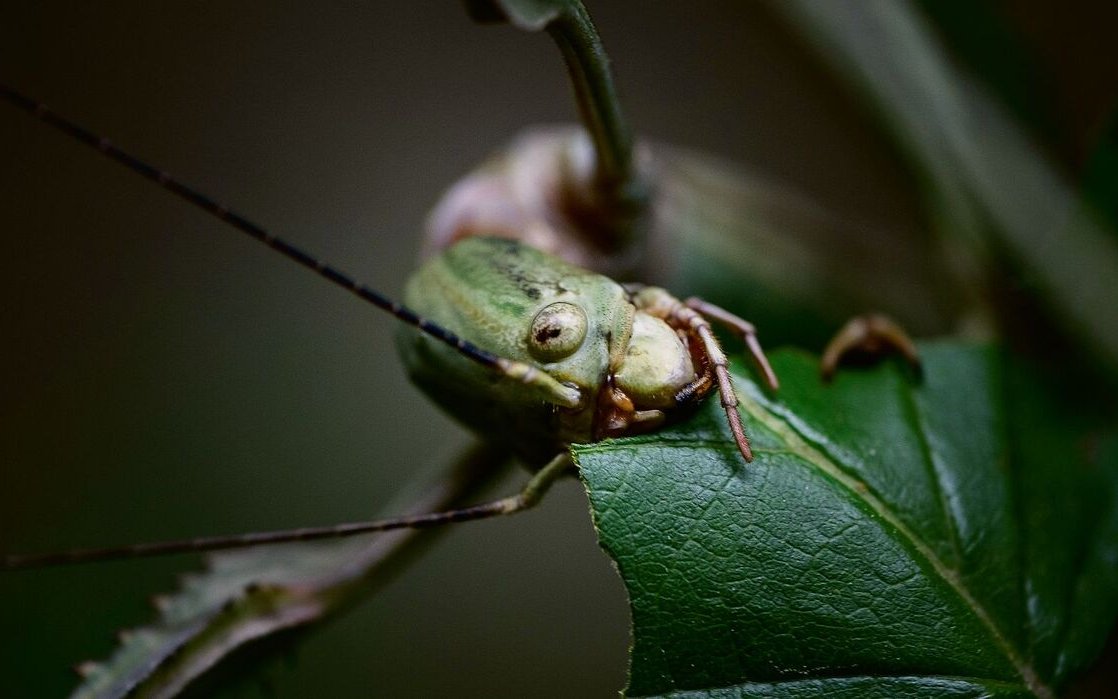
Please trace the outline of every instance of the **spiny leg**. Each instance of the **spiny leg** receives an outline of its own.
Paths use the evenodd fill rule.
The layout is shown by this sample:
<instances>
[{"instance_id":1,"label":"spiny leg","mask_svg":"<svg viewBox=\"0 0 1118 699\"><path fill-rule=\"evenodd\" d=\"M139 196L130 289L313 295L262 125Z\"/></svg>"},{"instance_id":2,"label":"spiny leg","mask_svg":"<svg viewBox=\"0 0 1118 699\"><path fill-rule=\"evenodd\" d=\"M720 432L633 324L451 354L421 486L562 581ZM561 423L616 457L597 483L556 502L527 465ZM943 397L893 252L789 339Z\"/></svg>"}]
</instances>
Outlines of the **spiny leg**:
<instances>
[{"instance_id":1,"label":"spiny leg","mask_svg":"<svg viewBox=\"0 0 1118 699\"><path fill-rule=\"evenodd\" d=\"M739 335L771 390L776 391L779 387L779 382L765 355L757 337L755 328L752 324L736 315L722 308L697 297L690 297L683 304L705 317L716 321Z\"/></svg>"},{"instance_id":2,"label":"spiny leg","mask_svg":"<svg viewBox=\"0 0 1118 699\"><path fill-rule=\"evenodd\" d=\"M681 319L690 324L696 331L712 364L718 387L718 391L734 440L746 462L754 460L750 444L741 421L737 399L728 370L728 361L720 345L714 336L709 323L702 315L690 308L681 307L680 314L689 313L690 317Z\"/></svg>"},{"instance_id":3,"label":"spiny leg","mask_svg":"<svg viewBox=\"0 0 1118 699\"><path fill-rule=\"evenodd\" d=\"M445 511L387 519L230 536L207 537L140 544L122 547L83 549L43 554L5 555L0 561L0 570L25 569L108 560L128 559L173 554L239 548L258 545L320 540L401 529L419 529L516 513L535 507L552 485L573 466L569 454L563 451L532 476L520 493L486 503Z\"/></svg>"},{"instance_id":4,"label":"spiny leg","mask_svg":"<svg viewBox=\"0 0 1118 699\"><path fill-rule=\"evenodd\" d=\"M852 318L838 331L825 348L821 361L821 375L824 381L830 381L839 366L851 353L860 352L874 356L880 356L890 352L900 353L919 375L921 368L921 363L915 345L901 326L890 318L880 314L867 314Z\"/></svg>"}]
</instances>

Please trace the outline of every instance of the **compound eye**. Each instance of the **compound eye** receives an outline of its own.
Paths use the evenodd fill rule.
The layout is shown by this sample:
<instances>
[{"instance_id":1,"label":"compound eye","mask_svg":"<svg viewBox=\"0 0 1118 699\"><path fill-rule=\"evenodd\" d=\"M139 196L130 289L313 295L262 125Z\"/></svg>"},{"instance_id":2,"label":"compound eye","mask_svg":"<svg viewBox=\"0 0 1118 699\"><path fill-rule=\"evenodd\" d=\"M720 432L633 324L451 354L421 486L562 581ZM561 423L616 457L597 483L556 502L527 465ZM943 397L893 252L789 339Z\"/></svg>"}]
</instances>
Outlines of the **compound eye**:
<instances>
[{"instance_id":1,"label":"compound eye","mask_svg":"<svg viewBox=\"0 0 1118 699\"><path fill-rule=\"evenodd\" d=\"M569 356L579 349L585 338L587 331L587 319L583 310L577 305L566 302L556 302L545 307L538 312L532 322L528 340L528 349L535 358L544 362L554 362Z\"/></svg>"}]
</instances>

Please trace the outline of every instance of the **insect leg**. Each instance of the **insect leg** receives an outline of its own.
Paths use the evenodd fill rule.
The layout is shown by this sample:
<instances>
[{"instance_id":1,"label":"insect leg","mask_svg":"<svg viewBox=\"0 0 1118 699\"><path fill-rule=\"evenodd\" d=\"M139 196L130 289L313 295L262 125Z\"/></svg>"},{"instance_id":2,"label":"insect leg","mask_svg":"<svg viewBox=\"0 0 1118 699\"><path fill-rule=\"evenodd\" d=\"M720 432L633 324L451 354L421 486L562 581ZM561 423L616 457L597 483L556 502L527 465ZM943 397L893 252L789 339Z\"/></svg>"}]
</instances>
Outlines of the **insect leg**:
<instances>
[{"instance_id":1,"label":"insect leg","mask_svg":"<svg viewBox=\"0 0 1118 699\"><path fill-rule=\"evenodd\" d=\"M738 334L745 344L758 368L764 377L767 384L774 391L779 389L779 382L766 357L757 338L755 329L752 324L722 308L696 297L692 297L683 302L686 306L698 312L707 318L712 319Z\"/></svg>"},{"instance_id":2,"label":"insect leg","mask_svg":"<svg viewBox=\"0 0 1118 699\"><path fill-rule=\"evenodd\" d=\"M838 331L825 348L821 361L821 374L824 381L830 381L843 359L854 353L860 353L877 356L892 352L900 353L919 375L921 364L916 347L903 328L889 317L879 314L867 314L852 318Z\"/></svg>"},{"instance_id":3,"label":"insect leg","mask_svg":"<svg viewBox=\"0 0 1118 699\"><path fill-rule=\"evenodd\" d=\"M728 370L728 361L720 345L714 336L708 321L697 312L684 306L678 312L680 319L686 321L695 329L703 344L714 370L721 403L724 409L732 434L742 456L748 462L754 460L749 440L744 430L739 412L737 399Z\"/></svg>"},{"instance_id":4,"label":"insect leg","mask_svg":"<svg viewBox=\"0 0 1118 699\"><path fill-rule=\"evenodd\" d=\"M572 465L569 453L562 452L540 469L517 494L482 504L444 511L377 520L268 532L145 543L123 547L84 549L43 554L5 555L0 561L0 570L15 570L108 560L129 559L171 554L239 548L249 546L319 540L401 529L418 529L515 513L534 507L559 477L568 472Z\"/></svg>"},{"instance_id":5,"label":"insect leg","mask_svg":"<svg viewBox=\"0 0 1118 699\"><path fill-rule=\"evenodd\" d=\"M753 456L749 441L743 427L738 407L738 402L728 370L728 361L705 316L687 303L681 302L666 291L656 287L644 287L637 285L626 285L626 289L633 294L633 301L639 309L665 319L676 328L682 327L699 338L714 373L721 402L735 442L745 461L752 462ZM764 367L769 366L757 343L756 347ZM710 305L724 316L731 318L735 316ZM691 299L702 306L710 306L701 300Z\"/></svg>"}]
</instances>

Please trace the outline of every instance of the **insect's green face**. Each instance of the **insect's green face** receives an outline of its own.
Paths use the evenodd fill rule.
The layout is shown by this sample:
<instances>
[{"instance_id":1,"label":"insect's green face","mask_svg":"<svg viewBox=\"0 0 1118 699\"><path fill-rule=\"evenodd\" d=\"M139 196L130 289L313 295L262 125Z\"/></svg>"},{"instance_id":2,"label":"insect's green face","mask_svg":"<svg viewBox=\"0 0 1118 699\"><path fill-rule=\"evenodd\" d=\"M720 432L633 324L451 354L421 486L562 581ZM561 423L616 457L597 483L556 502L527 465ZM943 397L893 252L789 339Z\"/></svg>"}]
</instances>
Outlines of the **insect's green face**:
<instances>
[{"instance_id":1,"label":"insect's green face","mask_svg":"<svg viewBox=\"0 0 1118 699\"><path fill-rule=\"evenodd\" d=\"M400 336L400 349L413 380L447 411L479 433L513 441L523 453L538 451L540 458L552 455L559 445L596 439L600 395L610 382L630 396L637 409L669 407L674 393L695 377L687 348L664 322L636 311L625 290L609 278L577 268L532 248L511 241L473 237L458 242L429 261L411 278L406 293L406 304L424 316L482 348L501 357L533 365L564 384L577 388L583 398L576 409L546 404L522 385L460 357L453 349L406 329Z\"/></svg>"}]
</instances>

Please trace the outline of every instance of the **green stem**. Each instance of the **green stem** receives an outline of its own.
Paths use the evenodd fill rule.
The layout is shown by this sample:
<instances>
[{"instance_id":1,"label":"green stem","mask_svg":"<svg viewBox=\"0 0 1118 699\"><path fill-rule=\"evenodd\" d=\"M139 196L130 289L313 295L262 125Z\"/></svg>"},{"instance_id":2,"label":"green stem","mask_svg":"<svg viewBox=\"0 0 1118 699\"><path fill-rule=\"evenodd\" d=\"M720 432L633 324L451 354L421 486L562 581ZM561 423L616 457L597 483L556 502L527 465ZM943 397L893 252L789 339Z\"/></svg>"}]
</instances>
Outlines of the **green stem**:
<instances>
[{"instance_id":1,"label":"green stem","mask_svg":"<svg viewBox=\"0 0 1118 699\"><path fill-rule=\"evenodd\" d=\"M597 158L596 163L595 186L616 204L631 205L639 203L639 195L634 181L633 142L631 131L623 115L606 54L599 36L582 2L573 2L546 27L560 49L568 68L582 119L592 138Z\"/></svg>"}]
</instances>

